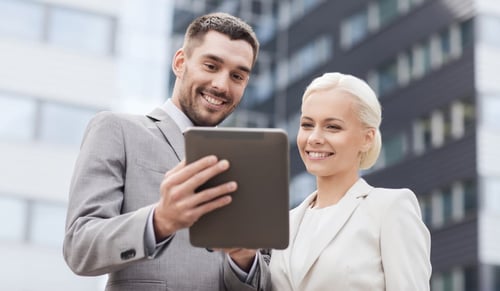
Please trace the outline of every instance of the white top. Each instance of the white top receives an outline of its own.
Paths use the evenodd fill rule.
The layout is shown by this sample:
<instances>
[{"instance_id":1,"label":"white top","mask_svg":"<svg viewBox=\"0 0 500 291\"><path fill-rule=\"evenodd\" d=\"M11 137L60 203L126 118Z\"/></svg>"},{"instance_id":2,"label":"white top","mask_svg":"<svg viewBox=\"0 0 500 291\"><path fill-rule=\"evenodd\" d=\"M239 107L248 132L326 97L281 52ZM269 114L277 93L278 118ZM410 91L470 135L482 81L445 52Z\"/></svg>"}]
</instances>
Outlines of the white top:
<instances>
[{"instance_id":1,"label":"white top","mask_svg":"<svg viewBox=\"0 0 500 291\"><path fill-rule=\"evenodd\" d=\"M327 223L333 215L337 214L337 204L336 204L322 208L314 208L308 207L305 212L301 222L296 236L294 241L293 248L291 251L290 263L291 271L291 278L298 278L301 271L304 267L304 261L308 256L312 243L317 237L321 237L323 233L328 231L328 227ZM298 285L298 282L293 282L297 285Z\"/></svg>"}]
</instances>

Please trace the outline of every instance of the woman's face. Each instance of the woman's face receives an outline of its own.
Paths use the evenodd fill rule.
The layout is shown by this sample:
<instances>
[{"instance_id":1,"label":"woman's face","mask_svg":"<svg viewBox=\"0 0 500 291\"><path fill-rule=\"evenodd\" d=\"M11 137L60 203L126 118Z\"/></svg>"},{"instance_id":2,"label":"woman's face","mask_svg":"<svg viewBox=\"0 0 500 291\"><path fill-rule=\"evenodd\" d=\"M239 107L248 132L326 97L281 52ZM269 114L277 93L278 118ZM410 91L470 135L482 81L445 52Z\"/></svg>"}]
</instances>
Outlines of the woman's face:
<instances>
[{"instance_id":1,"label":"woman's face","mask_svg":"<svg viewBox=\"0 0 500 291\"><path fill-rule=\"evenodd\" d=\"M373 139L374 132L373 128L367 128L359 120L354 99L350 93L340 90L331 89L313 92L302 104L302 112L297 140L299 152L308 172L316 176L322 177L349 174L357 174L360 162L360 152L368 150Z\"/></svg>"}]
</instances>

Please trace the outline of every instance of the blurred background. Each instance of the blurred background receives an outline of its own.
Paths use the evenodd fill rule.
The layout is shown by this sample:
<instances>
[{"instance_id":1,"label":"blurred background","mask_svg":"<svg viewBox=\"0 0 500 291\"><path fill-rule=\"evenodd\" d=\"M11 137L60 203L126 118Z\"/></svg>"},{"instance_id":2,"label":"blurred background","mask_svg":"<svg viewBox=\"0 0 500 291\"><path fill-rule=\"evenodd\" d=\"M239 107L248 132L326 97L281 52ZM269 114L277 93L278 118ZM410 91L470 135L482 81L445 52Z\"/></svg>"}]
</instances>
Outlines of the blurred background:
<instances>
[{"instance_id":1,"label":"blurred background","mask_svg":"<svg viewBox=\"0 0 500 291\"><path fill-rule=\"evenodd\" d=\"M304 171L295 144L302 94L309 81L327 71L338 71L355 75L368 81L378 94L383 108L382 132L384 143L380 159L374 168L361 174L374 186L411 188L418 195L424 220L432 234L432 291L500 291L500 279L500 86L500 2L493 0L230 0L223 1L210 0L0 0L0 253L0 289L8 291L63 290L103 290L105 277L79 277L71 273L62 259L62 243L69 184L84 129L91 116L102 109L144 114L165 101L173 85L170 64L173 53L181 46L184 30L193 18L206 12L223 11L239 16L253 26L261 43L261 51L242 104L224 126L279 127L289 132L291 154L290 208L314 190L314 179Z\"/></svg>"}]
</instances>

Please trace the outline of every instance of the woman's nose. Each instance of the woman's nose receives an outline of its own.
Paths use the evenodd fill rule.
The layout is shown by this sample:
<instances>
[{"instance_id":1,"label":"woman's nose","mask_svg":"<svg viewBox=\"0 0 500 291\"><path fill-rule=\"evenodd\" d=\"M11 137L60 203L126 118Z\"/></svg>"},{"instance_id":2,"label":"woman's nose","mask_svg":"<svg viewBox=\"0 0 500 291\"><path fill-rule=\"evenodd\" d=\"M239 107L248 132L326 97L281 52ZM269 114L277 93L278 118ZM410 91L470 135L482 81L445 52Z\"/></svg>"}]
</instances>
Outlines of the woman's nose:
<instances>
[{"instance_id":1,"label":"woman's nose","mask_svg":"<svg viewBox=\"0 0 500 291\"><path fill-rule=\"evenodd\" d=\"M321 144L324 142L324 138L319 129L314 129L311 133L308 139L308 143L311 144Z\"/></svg>"}]
</instances>

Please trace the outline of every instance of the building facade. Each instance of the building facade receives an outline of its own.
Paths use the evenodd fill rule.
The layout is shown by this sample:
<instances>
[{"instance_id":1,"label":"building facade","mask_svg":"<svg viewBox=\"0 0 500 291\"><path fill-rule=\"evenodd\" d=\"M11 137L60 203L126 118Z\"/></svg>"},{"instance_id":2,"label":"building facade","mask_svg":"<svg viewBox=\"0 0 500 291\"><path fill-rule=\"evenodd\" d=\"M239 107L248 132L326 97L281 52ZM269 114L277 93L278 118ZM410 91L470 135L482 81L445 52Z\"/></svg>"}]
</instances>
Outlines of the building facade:
<instances>
[{"instance_id":1,"label":"building facade","mask_svg":"<svg viewBox=\"0 0 500 291\"><path fill-rule=\"evenodd\" d=\"M302 0L266 1L192 1L176 1L175 25L184 28L191 16L210 11L227 11L237 15L254 25L261 41L261 54L242 105L227 125L284 128L289 134L291 149L291 196L292 208L314 189L314 180L305 172L295 145L295 139L299 124L301 95L311 80L327 71L338 71L355 75L368 81L377 93L383 108L382 136L383 147L380 159L373 169L362 173L363 177L373 185L388 187L409 187L416 193L421 204L423 218L432 233L432 290L472 291L476 290L493 291L500 290L500 232L496 226L500 221L500 172L495 150L500 147L500 123L496 117L500 109L500 80L496 71L500 61L500 4L493 0L369 0L347 1Z\"/></svg>"},{"instance_id":2,"label":"building facade","mask_svg":"<svg viewBox=\"0 0 500 291\"><path fill-rule=\"evenodd\" d=\"M63 260L62 245L69 185L74 164L86 124L96 112L109 109L130 112L144 112L163 102L167 89L168 70L166 70L171 13L169 0L140 1L124 0L101 1L93 0L44 0L40 1L0 0L0 250L3 254L0 264L0 289L12 291L65 290L104 290L105 277L78 277L72 273Z\"/></svg>"}]
</instances>

